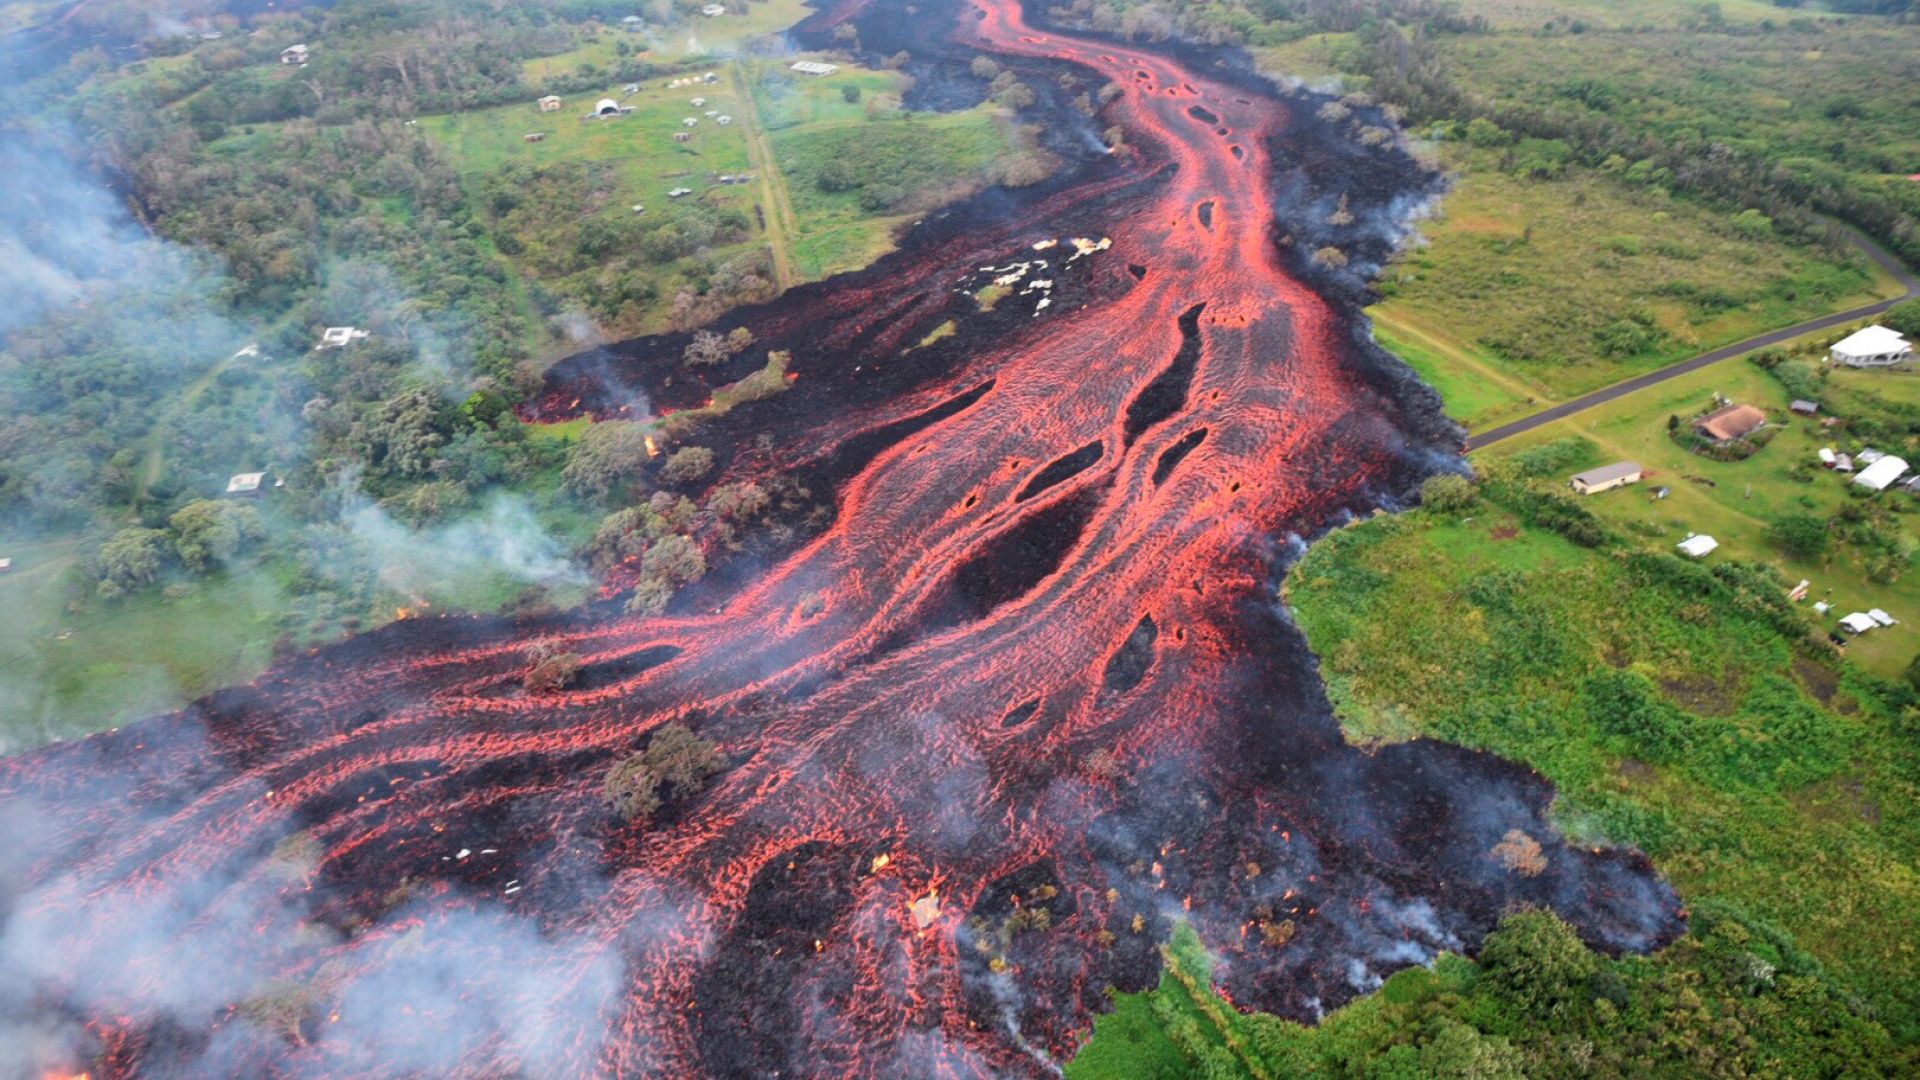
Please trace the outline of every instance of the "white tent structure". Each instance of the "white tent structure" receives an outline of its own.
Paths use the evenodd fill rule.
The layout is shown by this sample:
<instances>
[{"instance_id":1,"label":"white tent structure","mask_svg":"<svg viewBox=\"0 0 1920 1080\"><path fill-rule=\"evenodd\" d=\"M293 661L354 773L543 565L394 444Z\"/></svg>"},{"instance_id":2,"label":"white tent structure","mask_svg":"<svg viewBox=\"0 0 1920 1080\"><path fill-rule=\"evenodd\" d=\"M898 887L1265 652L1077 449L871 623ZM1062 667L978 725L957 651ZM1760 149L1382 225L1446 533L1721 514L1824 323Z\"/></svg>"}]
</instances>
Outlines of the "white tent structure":
<instances>
[{"instance_id":1,"label":"white tent structure","mask_svg":"<svg viewBox=\"0 0 1920 1080\"><path fill-rule=\"evenodd\" d=\"M1856 368L1892 366L1912 360L1912 345L1899 333L1878 324L1862 329L1833 345L1830 351L1830 359L1833 363Z\"/></svg>"},{"instance_id":2,"label":"white tent structure","mask_svg":"<svg viewBox=\"0 0 1920 1080\"><path fill-rule=\"evenodd\" d=\"M1853 482L1874 491L1883 491L1908 471L1908 464L1898 456L1886 455L1878 458L1854 475Z\"/></svg>"},{"instance_id":3,"label":"white tent structure","mask_svg":"<svg viewBox=\"0 0 1920 1080\"><path fill-rule=\"evenodd\" d=\"M1840 621L1841 626L1853 634L1863 634L1879 627L1879 625L1869 614L1857 612L1843 617Z\"/></svg>"},{"instance_id":4,"label":"white tent structure","mask_svg":"<svg viewBox=\"0 0 1920 1080\"><path fill-rule=\"evenodd\" d=\"M1713 537L1706 535L1690 535L1676 546L1682 554L1692 558L1702 558L1718 548L1718 543Z\"/></svg>"}]
</instances>

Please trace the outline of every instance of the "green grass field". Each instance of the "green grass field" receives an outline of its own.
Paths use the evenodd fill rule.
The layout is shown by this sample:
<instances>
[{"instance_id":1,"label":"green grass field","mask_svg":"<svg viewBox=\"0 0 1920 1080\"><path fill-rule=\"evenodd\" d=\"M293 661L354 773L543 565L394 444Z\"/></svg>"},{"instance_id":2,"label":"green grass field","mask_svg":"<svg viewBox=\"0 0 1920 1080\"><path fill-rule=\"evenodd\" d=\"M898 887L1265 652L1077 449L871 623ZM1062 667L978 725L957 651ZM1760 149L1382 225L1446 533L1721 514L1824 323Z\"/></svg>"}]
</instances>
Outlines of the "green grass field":
<instances>
[{"instance_id":1,"label":"green grass field","mask_svg":"<svg viewBox=\"0 0 1920 1080\"><path fill-rule=\"evenodd\" d=\"M76 737L176 707L214 689L249 680L265 669L284 599L274 585L260 576L206 579L175 600L154 589L117 604L92 603L78 613L68 611L67 575L79 554L78 541L5 546L15 560L13 572L0 578L0 607L11 613L0 628L0 753L54 739Z\"/></svg>"},{"instance_id":2,"label":"green grass field","mask_svg":"<svg viewBox=\"0 0 1920 1080\"><path fill-rule=\"evenodd\" d=\"M1920 929L1919 814L1914 811L1915 761L1898 707L1850 666L1818 658L1771 622L1773 609L1675 557L1594 551L1528 525L1515 511L1484 501L1460 517L1419 512L1355 525L1318 543L1289 578L1289 599L1322 666L1341 721L1358 742L1428 736L1494 751L1538 768L1559 787L1558 817L1572 833L1641 846L1692 902L1725 901L1780 927L1876 1004L1885 1022L1910 1034L1920 1030L1920 960L1910 943ZM1603 514L1635 512L1645 492L1629 489L1584 502Z\"/></svg>"},{"instance_id":3,"label":"green grass field","mask_svg":"<svg viewBox=\"0 0 1920 1080\"><path fill-rule=\"evenodd\" d=\"M1717 462L1677 446L1666 434L1667 416L1689 417L1702 411L1716 392L1785 417L1789 396L1776 380L1750 363L1738 359L1683 376L1477 452L1476 461L1499 460L1573 434L1593 441L1600 461L1635 460L1651 470L1643 484L1583 499L1591 512L1653 548L1670 548L1691 531L1714 536L1723 547L1708 559L1740 558L1775 566L1792 581L1811 580L1810 598L1835 604L1834 617L1878 606L1903 619L1920 612L1920 576L1908 572L1887 585L1871 581L1863 564L1842 549L1818 564L1789 558L1767 541L1767 527L1784 515L1807 515L1827 519L1853 498L1847 477L1817 467L1817 449L1837 442L1810 420L1792 419L1769 445L1743 462ZM1848 656L1865 669L1889 677L1897 675L1920 648L1920 629L1907 622L1857 638ZM1874 497L1903 513L1919 509L1910 495L1894 490ZM1798 482L1787 474L1793 465L1815 464L1811 483ZM1888 375L1883 385L1915 380L1910 376ZM1652 501L1652 490L1669 487L1670 497ZM1851 382L1864 382L1874 376L1862 373L1842 377Z\"/></svg>"},{"instance_id":4,"label":"green grass field","mask_svg":"<svg viewBox=\"0 0 1920 1080\"><path fill-rule=\"evenodd\" d=\"M751 40L786 30L813 11L803 0L755 0L745 15L731 14L711 19L691 13L669 27L649 23L639 32L629 33L620 26L586 25L577 30L575 47L565 52L528 60L523 67L528 83L539 86L550 78L602 72L621 59L617 46L628 45L632 58L655 63L735 56Z\"/></svg>"},{"instance_id":5,"label":"green grass field","mask_svg":"<svg viewBox=\"0 0 1920 1080\"><path fill-rule=\"evenodd\" d=\"M1386 299L1371 311L1386 338L1409 349L1405 357L1440 389L1453 415L1475 430L1719 346L1815 316L1898 294L1898 287L1855 252L1833 255L1765 235L1743 235L1726 213L1637 189L1599 171L1574 169L1559 179L1526 179L1502 171L1498 152L1449 145L1449 159L1459 178L1434 220L1422 225L1428 244L1410 251L1383 276Z\"/></svg>"}]
</instances>

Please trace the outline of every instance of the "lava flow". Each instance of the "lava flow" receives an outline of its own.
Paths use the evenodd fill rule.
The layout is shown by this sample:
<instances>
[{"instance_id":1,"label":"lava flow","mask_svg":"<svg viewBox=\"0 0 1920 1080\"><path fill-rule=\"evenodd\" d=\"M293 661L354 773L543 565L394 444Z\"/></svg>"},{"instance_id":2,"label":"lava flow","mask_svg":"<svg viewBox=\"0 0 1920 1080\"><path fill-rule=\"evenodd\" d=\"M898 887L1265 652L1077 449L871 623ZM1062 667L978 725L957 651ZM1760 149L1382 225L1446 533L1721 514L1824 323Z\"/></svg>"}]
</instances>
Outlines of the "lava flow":
<instances>
[{"instance_id":1,"label":"lava flow","mask_svg":"<svg viewBox=\"0 0 1920 1080\"><path fill-rule=\"evenodd\" d=\"M735 447L722 479L794 474L834 500L833 520L770 566L736 567L656 619L595 612L539 622L417 616L311 655L175 715L0 763L0 1038L19 1032L30 1069L107 1077L1048 1076L1084 1039L1107 996L1157 979L1159 943L1185 919L1219 957L1218 978L1234 1003L1309 1019L1444 949L1473 949L1505 909L1549 905L1610 950L1658 946L1680 927L1677 898L1637 853L1567 846L1546 820L1547 784L1500 759L1425 742L1361 751L1342 741L1303 643L1275 602L1274 580L1296 542L1406 493L1460 446L1429 394L1365 339L1352 282L1307 253L1337 245L1358 264L1382 258L1437 180L1386 139L1377 109L1274 88L1221 61L1068 34L1029 20L1015 0L928 0L913 10L849 0L811 18L800 36L823 43L847 19L870 50L910 49L925 93L961 85L968 57L989 51L1037 88L1066 172L1024 195L992 191L919 225L880 266L729 317L792 356L793 389L715 422ZM634 827L611 815L601 793L608 767L672 721L720 744L728 763L704 790ZM674 341L640 341L562 366L540 411L609 410L641 389L663 402ZM532 695L519 685L532 639L555 639L586 661L570 690ZM1105 83L1120 90L1089 120L1064 95ZM1118 126L1125 147L1110 155L1087 132ZM972 294L1008 278L988 313Z\"/></svg>"}]
</instances>

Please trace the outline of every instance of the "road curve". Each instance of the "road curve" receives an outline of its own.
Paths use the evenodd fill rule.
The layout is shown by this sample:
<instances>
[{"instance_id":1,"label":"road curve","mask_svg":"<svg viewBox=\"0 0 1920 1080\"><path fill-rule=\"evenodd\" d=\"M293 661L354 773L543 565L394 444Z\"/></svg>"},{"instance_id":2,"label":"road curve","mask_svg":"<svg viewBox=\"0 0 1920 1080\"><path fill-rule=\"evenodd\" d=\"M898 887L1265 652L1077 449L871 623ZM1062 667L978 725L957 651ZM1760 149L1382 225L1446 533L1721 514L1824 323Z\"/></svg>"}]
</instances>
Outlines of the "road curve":
<instances>
[{"instance_id":1,"label":"road curve","mask_svg":"<svg viewBox=\"0 0 1920 1080\"><path fill-rule=\"evenodd\" d=\"M1894 276L1906 290L1898 297L1812 320L1747 339L1623 381L1470 437L1466 448L1471 452L1687 373L1807 334L1883 313L1895 305L1920 296L1920 280L1907 266L1861 233L1853 233L1856 242L1868 256Z\"/></svg>"}]
</instances>

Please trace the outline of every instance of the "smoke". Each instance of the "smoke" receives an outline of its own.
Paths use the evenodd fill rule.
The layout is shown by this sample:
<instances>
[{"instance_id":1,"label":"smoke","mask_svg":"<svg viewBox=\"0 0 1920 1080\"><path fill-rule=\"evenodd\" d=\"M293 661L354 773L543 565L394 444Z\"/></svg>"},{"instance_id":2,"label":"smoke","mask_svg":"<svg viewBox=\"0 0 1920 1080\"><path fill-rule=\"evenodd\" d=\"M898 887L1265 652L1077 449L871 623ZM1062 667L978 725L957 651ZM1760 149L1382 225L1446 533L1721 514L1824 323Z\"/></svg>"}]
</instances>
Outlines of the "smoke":
<instances>
[{"instance_id":1,"label":"smoke","mask_svg":"<svg viewBox=\"0 0 1920 1080\"><path fill-rule=\"evenodd\" d=\"M393 592L416 597L446 592L479 575L499 575L520 583L550 587L587 584L589 579L564 548L538 521L527 498L501 491L493 495L481 511L450 523L420 530L407 528L365 497L351 493L341 519L358 556L358 565L331 567L343 582L353 574L368 573Z\"/></svg>"}]
</instances>

